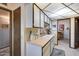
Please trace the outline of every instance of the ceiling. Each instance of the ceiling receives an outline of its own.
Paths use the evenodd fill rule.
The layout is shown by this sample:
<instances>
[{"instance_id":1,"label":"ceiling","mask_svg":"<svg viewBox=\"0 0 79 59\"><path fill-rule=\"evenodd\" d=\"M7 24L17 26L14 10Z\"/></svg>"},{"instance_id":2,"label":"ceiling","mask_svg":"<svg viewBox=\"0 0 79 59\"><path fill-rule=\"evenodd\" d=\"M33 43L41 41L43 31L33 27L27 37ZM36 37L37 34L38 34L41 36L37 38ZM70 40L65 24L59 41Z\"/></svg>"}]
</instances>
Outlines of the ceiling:
<instances>
[{"instance_id":1,"label":"ceiling","mask_svg":"<svg viewBox=\"0 0 79 59\"><path fill-rule=\"evenodd\" d=\"M0 9L0 24L9 24L10 20L9 22L10 15L10 12Z\"/></svg>"},{"instance_id":2,"label":"ceiling","mask_svg":"<svg viewBox=\"0 0 79 59\"><path fill-rule=\"evenodd\" d=\"M38 3L40 4L36 3L48 16L49 17L53 20L56 19L62 19L74 17L79 16L79 3Z\"/></svg>"}]
</instances>

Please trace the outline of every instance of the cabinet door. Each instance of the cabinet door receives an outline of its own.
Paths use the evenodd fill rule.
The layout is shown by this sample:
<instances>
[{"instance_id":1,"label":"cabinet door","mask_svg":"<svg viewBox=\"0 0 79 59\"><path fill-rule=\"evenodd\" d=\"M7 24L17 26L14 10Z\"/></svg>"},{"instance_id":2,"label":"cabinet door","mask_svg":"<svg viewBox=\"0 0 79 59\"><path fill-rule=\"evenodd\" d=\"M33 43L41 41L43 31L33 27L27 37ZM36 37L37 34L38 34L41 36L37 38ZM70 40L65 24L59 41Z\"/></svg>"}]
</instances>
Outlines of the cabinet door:
<instances>
[{"instance_id":1,"label":"cabinet door","mask_svg":"<svg viewBox=\"0 0 79 59\"><path fill-rule=\"evenodd\" d=\"M48 20L46 14L45 17L45 22L47 23Z\"/></svg>"},{"instance_id":2,"label":"cabinet door","mask_svg":"<svg viewBox=\"0 0 79 59\"><path fill-rule=\"evenodd\" d=\"M48 17L45 15L45 22L49 24L49 20L50 21Z\"/></svg>"},{"instance_id":3,"label":"cabinet door","mask_svg":"<svg viewBox=\"0 0 79 59\"><path fill-rule=\"evenodd\" d=\"M44 27L44 14L45 13L41 12L41 27Z\"/></svg>"},{"instance_id":4,"label":"cabinet door","mask_svg":"<svg viewBox=\"0 0 79 59\"><path fill-rule=\"evenodd\" d=\"M35 5L34 6L34 27L40 27L40 12L39 8Z\"/></svg>"},{"instance_id":5,"label":"cabinet door","mask_svg":"<svg viewBox=\"0 0 79 59\"><path fill-rule=\"evenodd\" d=\"M50 46L50 42L48 42L48 43L43 49L43 56L50 56L50 49L51 51Z\"/></svg>"},{"instance_id":6,"label":"cabinet door","mask_svg":"<svg viewBox=\"0 0 79 59\"><path fill-rule=\"evenodd\" d=\"M47 18L47 23L50 24L50 20L51 19Z\"/></svg>"},{"instance_id":7,"label":"cabinet door","mask_svg":"<svg viewBox=\"0 0 79 59\"><path fill-rule=\"evenodd\" d=\"M20 7L15 10L14 11L14 56L20 56L21 54L21 7Z\"/></svg>"},{"instance_id":8,"label":"cabinet door","mask_svg":"<svg viewBox=\"0 0 79 59\"><path fill-rule=\"evenodd\" d=\"M52 21L50 19L49 24L50 22L50 28L52 28Z\"/></svg>"},{"instance_id":9,"label":"cabinet door","mask_svg":"<svg viewBox=\"0 0 79 59\"><path fill-rule=\"evenodd\" d=\"M55 40L54 42L55 37L54 36L51 40L51 54L53 51L53 49L55 45Z\"/></svg>"}]
</instances>

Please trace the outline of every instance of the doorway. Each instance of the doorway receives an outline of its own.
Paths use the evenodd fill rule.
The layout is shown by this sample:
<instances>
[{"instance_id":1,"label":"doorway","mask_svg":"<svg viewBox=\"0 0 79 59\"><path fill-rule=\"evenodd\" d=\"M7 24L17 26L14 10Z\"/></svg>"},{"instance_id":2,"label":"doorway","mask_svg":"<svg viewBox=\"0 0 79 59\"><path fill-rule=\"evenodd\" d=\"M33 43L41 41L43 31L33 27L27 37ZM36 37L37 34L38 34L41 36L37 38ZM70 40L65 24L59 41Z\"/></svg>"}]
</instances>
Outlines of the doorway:
<instances>
[{"instance_id":1,"label":"doorway","mask_svg":"<svg viewBox=\"0 0 79 59\"><path fill-rule=\"evenodd\" d=\"M0 56L8 56L12 55L12 11L9 10L5 8L1 7L0 8Z\"/></svg>"},{"instance_id":2,"label":"doorway","mask_svg":"<svg viewBox=\"0 0 79 59\"><path fill-rule=\"evenodd\" d=\"M65 19L63 20L58 20L57 24L58 26L57 31L58 29L57 33L58 39L58 46L59 44L62 45L62 44L66 45L67 44L70 48L70 28L71 30L70 25L70 19Z\"/></svg>"}]
</instances>

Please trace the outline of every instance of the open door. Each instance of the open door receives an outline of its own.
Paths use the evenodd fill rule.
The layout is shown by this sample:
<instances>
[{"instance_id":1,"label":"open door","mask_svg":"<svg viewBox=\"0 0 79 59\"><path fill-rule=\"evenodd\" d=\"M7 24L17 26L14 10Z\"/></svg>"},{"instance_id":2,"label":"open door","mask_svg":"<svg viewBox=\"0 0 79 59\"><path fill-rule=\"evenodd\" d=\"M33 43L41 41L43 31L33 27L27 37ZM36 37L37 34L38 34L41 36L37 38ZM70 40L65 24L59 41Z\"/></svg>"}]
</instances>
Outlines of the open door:
<instances>
[{"instance_id":1,"label":"open door","mask_svg":"<svg viewBox=\"0 0 79 59\"><path fill-rule=\"evenodd\" d=\"M13 14L14 12L14 56L20 56L21 54L21 7L20 7L15 10L14 10Z\"/></svg>"}]
</instances>

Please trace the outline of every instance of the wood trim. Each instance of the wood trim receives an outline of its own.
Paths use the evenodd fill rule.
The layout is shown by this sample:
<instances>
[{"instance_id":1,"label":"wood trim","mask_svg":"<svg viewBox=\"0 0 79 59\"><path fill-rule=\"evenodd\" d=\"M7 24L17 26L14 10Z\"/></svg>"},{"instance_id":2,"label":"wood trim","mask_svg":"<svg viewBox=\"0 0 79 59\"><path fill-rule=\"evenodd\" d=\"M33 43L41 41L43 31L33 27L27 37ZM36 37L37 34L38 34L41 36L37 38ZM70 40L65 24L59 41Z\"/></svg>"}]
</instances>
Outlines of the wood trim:
<instances>
[{"instance_id":1,"label":"wood trim","mask_svg":"<svg viewBox=\"0 0 79 59\"><path fill-rule=\"evenodd\" d=\"M10 12L10 33L9 31L10 35L10 40L9 38L10 42L9 40L10 46L10 56L12 56L12 11L6 8L0 6L0 9Z\"/></svg>"},{"instance_id":2,"label":"wood trim","mask_svg":"<svg viewBox=\"0 0 79 59\"><path fill-rule=\"evenodd\" d=\"M32 26L34 29L34 2L32 8L33 12L33 16L32 18L33 20L32 19L33 24Z\"/></svg>"},{"instance_id":3,"label":"wood trim","mask_svg":"<svg viewBox=\"0 0 79 59\"><path fill-rule=\"evenodd\" d=\"M16 55L15 55L15 53L14 53L14 56L21 56L21 7L19 7L14 10L14 13L17 9L20 9L20 19L19 22L20 23L19 26L20 26L19 32L20 32L20 36L19 39L20 39L19 41L19 55L16 54ZM14 51L14 52L16 52ZM14 33L15 34L15 33ZM15 40L15 39L14 40ZM15 42L14 42L15 43ZM15 46L14 47L15 47Z\"/></svg>"},{"instance_id":4,"label":"wood trim","mask_svg":"<svg viewBox=\"0 0 79 59\"><path fill-rule=\"evenodd\" d=\"M71 49L71 18L69 21L69 28L70 26L69 33L69 46Z\"/></svg>"},{"instance_id":5,"label":"wood trim","mask_svg":"<svg viewBox=\"0 0 79 59\"><path fill-rule=\"evenodd\" d=\"M66 18L64 19L58 19L57 21L63 20L67 20L71 18Z\"/></svg>"},{"instance_id":6,"label":"wood trim","mask_svg":"<svg viewBox=\"0 0 79 59\"><path fill-rule=\"evenodd\" d=\"M75 30L76 28L76 21L77 19L78 21L79 17L79 16L75 17ZM76 38L74 38L75 40L74 44L74 48L72 49L74 49L78 48L76 46ZM75 33L74 37L76 34L76 30L74 31Z\"/></svg>"},{"instance_id":7,"label":"wood trim","mask_svg":"<svg viewBox=\"0 0 79 59\"><path fill-rule=\"evenodd\" d=\"M12 57L12 48L13 50L12 45L12 12L10 12L10 54Z\"/></svg>"},{"instance_id":8,"label":"wood trim","mask_svg":"<svg viewBox=\"0 0 79 59\"><path fill-rule=\"evenodd\" d=\"M57 46L58 44L58 20L57 22Z\"/></svg>"}]
</instances>

